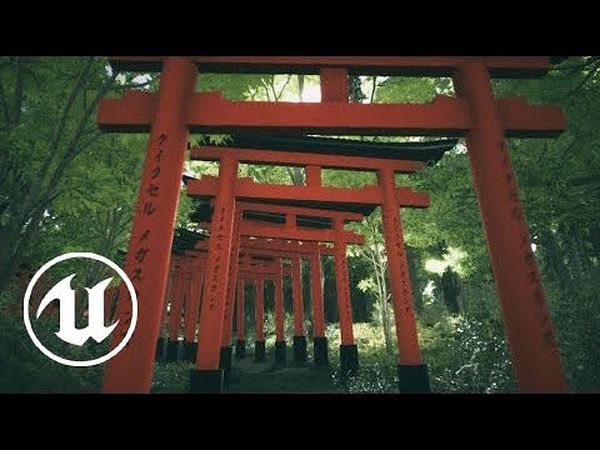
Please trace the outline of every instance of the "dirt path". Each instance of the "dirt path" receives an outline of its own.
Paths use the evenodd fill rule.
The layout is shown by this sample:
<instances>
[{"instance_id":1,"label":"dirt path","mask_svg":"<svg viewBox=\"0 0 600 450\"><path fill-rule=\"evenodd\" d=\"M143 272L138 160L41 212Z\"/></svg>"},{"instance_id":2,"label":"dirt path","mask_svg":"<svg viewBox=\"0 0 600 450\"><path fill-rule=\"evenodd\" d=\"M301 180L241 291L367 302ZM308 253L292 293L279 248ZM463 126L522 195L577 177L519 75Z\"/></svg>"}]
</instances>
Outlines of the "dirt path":
<instances>
[{"instance_id":1,"label":"dirt path","mask_svg":"<svg viewBox=\"0 0 600 450\"><path fill-rule=\"evenodd\" d=\"M233 359L232 378L227 391L231 393L337 393L341 392L332 383L329 371L315 368L312 363L300 364L289 360L285 367L275 367L272 362L274 356L267 354L264 363L255 363L251 355L239 360Z\"/></svg>"}]
</instances>

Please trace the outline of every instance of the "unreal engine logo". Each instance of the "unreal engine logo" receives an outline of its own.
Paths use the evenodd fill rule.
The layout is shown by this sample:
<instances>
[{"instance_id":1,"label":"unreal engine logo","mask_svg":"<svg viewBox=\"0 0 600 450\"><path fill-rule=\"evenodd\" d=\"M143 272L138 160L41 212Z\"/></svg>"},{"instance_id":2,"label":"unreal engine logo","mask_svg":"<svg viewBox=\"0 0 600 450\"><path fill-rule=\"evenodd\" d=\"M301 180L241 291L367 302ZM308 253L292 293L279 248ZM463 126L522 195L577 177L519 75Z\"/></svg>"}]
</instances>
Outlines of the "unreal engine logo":
<instances>
[{"instance_id":1,"label":"unreal engine logo","mask_svg":"<svg viewBox=\"0 0 600 450\"><path fill-rule=\"evenodd\" d=\"M125 346L132 336L136 326L138 309L136 293L132 283L123 270L112 261L100 255L84 252L72 252L57 257L48 262L37 271L28 285L24 298L24 323L30 337L39 350L47 356L57 362L65 365L79 367L88 367L106 362L120 352ZM34 331L31 318L30 303L33 290L40 277L53 266L61 262L76 258L94 260L105 264L121 278L129 290L132 312L130 325L122 340L105 354L96 358L88 360L72 360L56 354L43 344ZM51 309L47 308L54 300L58 300L59 316L59 324L58 331L54 333L60 340L73 346L80 347L91 339L99 344L105 341L114 331L118 325L119 319L106 327L105 322L105 292L113 277L106 278L92 287L85 287L88 296L87 315L87 325L82 328L77 328L77 316L76 293L71 286L71 281L78 273L74 273L59 281L45 294L33 315L33 320L37 320Z\"/></svg>"}]
</instances>

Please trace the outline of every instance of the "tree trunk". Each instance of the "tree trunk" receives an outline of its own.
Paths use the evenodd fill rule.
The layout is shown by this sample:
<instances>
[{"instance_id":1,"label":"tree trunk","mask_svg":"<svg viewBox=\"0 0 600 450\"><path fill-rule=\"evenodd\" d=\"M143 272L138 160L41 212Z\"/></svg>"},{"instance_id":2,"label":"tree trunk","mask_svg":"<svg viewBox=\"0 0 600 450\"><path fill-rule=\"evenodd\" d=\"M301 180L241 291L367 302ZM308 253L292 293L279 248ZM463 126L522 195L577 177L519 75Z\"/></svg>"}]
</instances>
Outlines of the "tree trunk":
<instances>
[{"instance_id":1,"label":"tree trunk","mask_svg":"<svg viewBox=\"0 0 600 450\"><path fill-rule=\"evenodd\" d=\"M424 288L422 279L419 275L418 267L417 263L418 259L418 250L410 246L406 246L406 250L409 269L409 273L412 289L413 301L417 315L422 312L423 306L422 292Z\"/></svg>"},{"instance_id":2,"label":"tree trunk","mask_svg":"<svg viewBox=\"0 0 600 450\"><path fill-rule=\"evenodd\" d=\"M449 312L454 315L460 313L460 306L458 302L459 288L459 279L456 273L449 266L443 274L441 278L441 289L444 302Z\"/></svg>"}]
</instances>

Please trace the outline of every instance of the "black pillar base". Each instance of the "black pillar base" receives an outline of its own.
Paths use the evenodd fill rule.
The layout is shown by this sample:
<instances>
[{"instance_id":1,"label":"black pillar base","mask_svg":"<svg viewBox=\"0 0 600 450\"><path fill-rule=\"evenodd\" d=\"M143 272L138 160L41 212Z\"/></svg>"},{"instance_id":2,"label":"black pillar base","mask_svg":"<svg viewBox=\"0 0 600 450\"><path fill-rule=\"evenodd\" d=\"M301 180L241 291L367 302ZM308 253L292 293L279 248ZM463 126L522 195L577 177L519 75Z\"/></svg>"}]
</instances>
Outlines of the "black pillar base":
<instances>
[{"instance_id":1,"label":"black pillar base","mask_svg":"<svg viewBox=\"0 0 600 450\"><path fill-rule=\"evenodd\" d=\"M358 352L357 345L340 345L340 364L342 375L355 375L358 371L359 365Z\"/></svg>"},{"instance_id":2,"label":"black pillar base","mask_svg":"<svg viewBox=\"0 0 600 450\"><path fill-rule=\"evenodd\" d=\"M296 362L303 363L307 361L307 340L305 336L294 336L293 341L294 361Z\"/></svg>"},{"instance_id":3,"label":"black pillar base","mask_svg":"<svg viewBox=\"0 0 600 450\"><path fill-rule=\"evenodd\" d=\"M232 359L232 347L220 347L220 360L219 367L223 370L224 374L224 381L225 385L229 385L231 375Z\"/></svg>"},{"instance_id":4,"label":"black pillar base","mask_svg":"<svg viewBox=\"0 0 600 450\"><path fill-rule=\"evenodd\" d=\"M276 342L275 345L275 363L281 365L285 365L286 363L286 344L285 340L280 342Z\"/></svg>"},{"instance_id":5,"label":"black pillar base","mask_svg":"<svg viewBox=\"0 0 600 450\"><path fill-rule=\"evenodd\" d=\"M185 355L184 358L187 361L194 363L196 362L197 351L198 349L198 344L195 342L184 342Z\"/></svg>"},{"instance_id":6,"label":"black pillar base","mask_svg":"<svg viewBox=\"0 0 600 450\"><path fill-rule=\"evenodd\" d=\"M167 350L166 361L169 362L174 362L178 360L179 342L180 341L175 341L169 340L167 344Z\"/></svg>"},{"instance_id":7,"label":"black pillar base","mask_svg":"<svg viewBox=\"0 0 600 450\"><path fill-rule=\"evenodd\" d=\"M314 351L314 362L316 366L325 366L325 367L329 365L328 354L328 341L327 337L313 337Z\"/></svg>"},{"instance_id":8,"label":"black pillar base","mask_svg":"<svg viewBox=\"0 0 600 450\"><path fill-rule=\"evenodd\" d=\"M246 351L245 352L246 348L245 349L246 344L245 340L237 340L236 343L236 350L235 354L238 359L241 359L245 357Z\"/></svg>"},{"instance_id":9,"label":"black pillar base","mask_svg":"<svg viewBox=\"0 0 600 450\"><path fill-rule=\"evenodd\" d=\"M254 361L257 362L263 362L265 358L265 342L263 341L255 341Z\"/></svg>"},{"instance_id":10,"label":"black pillar base","mask_svg":"<svg viewBox=\"0 0 600 450\"><path fill-rule=\"evenodd\" d=\"M162 361L165 355L165 348L164 350L165 345L165 341L166 341L164 337L159 337L157 341L155 356L155 361Z\"/></svg>"},{"instance_id":11,"label":"black pillar base","mask_svg":"<svg viewBox=\"0 0 600 450\"><path fill-rule=\"evenodd\" d=\"M397 370L399 380L398 383L400 393L431 393L427 367L424 363L423 365L398 365Z\"/></svg>"},{"instance_id":12,"label":"black pillar base","mask_svg":"<svg viewBox=\"0 0 600 450\"><path fill-rule=\"evenodd\" d=\"M199 370L194 368L190 370L190 393L223 393L223 369L209 370Z\"/></svg>"}]
</instances>

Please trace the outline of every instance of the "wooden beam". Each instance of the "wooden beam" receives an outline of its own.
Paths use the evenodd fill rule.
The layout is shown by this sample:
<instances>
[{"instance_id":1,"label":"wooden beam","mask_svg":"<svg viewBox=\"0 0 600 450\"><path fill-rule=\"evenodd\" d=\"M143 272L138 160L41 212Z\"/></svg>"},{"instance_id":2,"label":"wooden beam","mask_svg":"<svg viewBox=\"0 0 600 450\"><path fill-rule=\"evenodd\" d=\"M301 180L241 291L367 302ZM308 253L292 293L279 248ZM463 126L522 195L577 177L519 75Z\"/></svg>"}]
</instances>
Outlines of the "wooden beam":
<instances>
[{"instance_id":1,"label":"wooden beam","mask_svg":"<svg viewBox=\"0 0 600 450\"><path fill-rule=\"evenodd\" d=\"M234 194L238 200L247 200L251 201L264 200L291 201L295 202L312 201L335 204L341 203L357 205L381 205L383 201L383 194L381 188L375 185L363 187L359 189L353 189L330 187L314 187L279 185L268 185L255 183L249 180L237 179L234 188ZM189 180L187 186L187 194L191 196L214 197L218 190L218 177L203 177L199 180ZM419 193L407 188L396 188L396 197L399 206L406 207L425 208L429 206L429 196L425 193Z\"/></svg>"},{"instance_id":2,"label":"wooden beam","mask_svg":"<svg viewBox=\"0 0 600 450\"><path fill-rule=\"evenodd\" d=\"M242 211L261 212L277 214L302 216L320 218L326 218L333 219L338 218L346 222L353 221L361 222L364 218L365 215L358 213L328 210L280 205L275 205L269 204L238 201L235 207Z\"/></svg>"},{"instance_id":3,"label":"wooden beam","mask_svg":"<svg viewBox=\"0 0 600 450\"><path fill-rule=\"evenodd\" d=\"M482 60L490 71L492 77L503 78L516 77L535 78L544 75L551 67L550 57L496 56L482 56L478 57L460 56L385 56L381 57L341 56L208 56L190 56L201 71L215 73L255 73L318 74L321 68L335 68L348 69L350 73L363 75L430 76L450 76L454 70L468 60ZM120 71L146 71L153 72L160 71L162 67L162 57L110 57L112 69Z\"/></svg>"},{"instance_id":4,"label":"wooden beam","mask_svg":"<svg viewBox=\"0 0 600 450\"><path fill-rule=\"evenodd\" d=\"M260 245L245 244L240 247L240 254L250 254L256 256L270 256L284 258L296 254L300 254L305 258L316 251L317 247L316 242L305 242L300 245L298 242L275 241L269 242L263 241L264 243ZM334 255L333 249L322 245L318 245L319 254L330 256ZM195 250L205 252L209 249L207 243L199 242L196 246ZM276 244L274 245L267 245L269 244Z\"/></svg>"},{"instance_id":5,"label":"wooden beam","mask_svg":"<svg viewBox=\"0 0 600 450\"><path fill-rule=\"evenodd\" d=\"M438 96L431 103L417 104L306 103L274 102L235 102L224 100L218 92L194 94L188 102L186 123L190 131L196 133L224 133L247 132L335 135L385 135L464 136L468 130L475 128L476 124L465 101L460 98ZM554 136L565 130L566 124L560 107L528 105L522 98L496 100L504 131L508 136L537 137ZM107 132L148 132L155 108L156 94L138 91L128 91L124 97L115 99L105 98L100 101L97 119L98 127Z\"/></svg>"},{"instance_id":6,"label":"wooden beam","mask_svg":"<svg viewBox=\"0 0 600 450\"><path fill-rule=\"evenodd\" d=\"M261 222L243 220L240 224L240 235L245 236L301 241L318 242L334 242L336 233L341 233L347 244L352 244L363 245L365 240L364 236L350 231L344 230L340 231L327 229L315 229L300 227L292 227L265 225ZM199 222L198 226L209 227L209 223Z\"/></svg>"},{"instance_id":7,"label":"wooden beam","mask_svg":"<svg viewBox=\"0 0 600 450\"><path fill-rule=\"evenodd\" d=\"M368 157L367 153L364 157L310 153L293 152L253 149L207 146L191 148L190 156L192 160L217 161L227 152L233 154L242 163L250 164L273 165L304 167L308 165L312 165L330 169L369 171L375 171L386 168L393 168L396 173L413 173L422 169L426 166L423 162Z\"/></svg>"}]
</instances>

